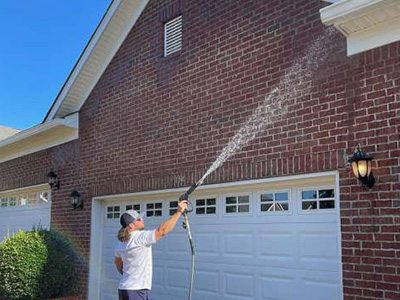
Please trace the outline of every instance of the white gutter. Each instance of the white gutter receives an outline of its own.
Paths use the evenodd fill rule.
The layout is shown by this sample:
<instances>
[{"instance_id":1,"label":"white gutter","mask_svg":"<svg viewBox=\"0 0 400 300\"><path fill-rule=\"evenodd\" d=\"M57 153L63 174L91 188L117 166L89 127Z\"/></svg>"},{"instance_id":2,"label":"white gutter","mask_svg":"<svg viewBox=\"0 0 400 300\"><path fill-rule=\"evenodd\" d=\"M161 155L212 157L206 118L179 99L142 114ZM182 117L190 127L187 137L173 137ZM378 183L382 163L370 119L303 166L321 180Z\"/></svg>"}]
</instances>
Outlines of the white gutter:
<instances>
[{"instance_id":1,"label":"white gutter","mask_svg":"<svg viewBox=\"0 0 400 300\"><path fill-rule=\"evenodd\" d=\"M38 125L26 130L17 133L5 139L0 141L0 148L28 139L32 138L40 134L44 134L49 131L57 127L62 126L77 129L78 127L77 120L77 116L63 119L59 118L55 119L50 122Z\"/></svg>"}]
</instances>

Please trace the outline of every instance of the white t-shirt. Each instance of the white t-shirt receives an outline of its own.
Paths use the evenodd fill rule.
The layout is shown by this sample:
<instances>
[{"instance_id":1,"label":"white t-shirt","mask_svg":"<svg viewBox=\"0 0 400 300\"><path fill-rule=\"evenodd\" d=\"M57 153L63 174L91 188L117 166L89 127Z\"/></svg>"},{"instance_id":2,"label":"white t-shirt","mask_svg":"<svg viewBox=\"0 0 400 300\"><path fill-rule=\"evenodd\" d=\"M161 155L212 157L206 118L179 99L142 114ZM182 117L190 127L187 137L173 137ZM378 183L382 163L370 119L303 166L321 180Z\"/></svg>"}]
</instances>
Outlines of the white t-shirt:
<instances>
[{"instance_id":1,"label":"white t-shirt","mask_svg":"<svg viewBox=\"0 0 400 300\"><path fill-rule=\"evenodd\" d=\"M118 242L115 248L115 256L121 258L123 263L123 275L118 288L122 290L132 290L151 289L152 281L152 249L151 244L156 243L155 230L150 231L146 230L136 231L132 232L129 241L125 242Z\"/></svg>"}]
</instances>

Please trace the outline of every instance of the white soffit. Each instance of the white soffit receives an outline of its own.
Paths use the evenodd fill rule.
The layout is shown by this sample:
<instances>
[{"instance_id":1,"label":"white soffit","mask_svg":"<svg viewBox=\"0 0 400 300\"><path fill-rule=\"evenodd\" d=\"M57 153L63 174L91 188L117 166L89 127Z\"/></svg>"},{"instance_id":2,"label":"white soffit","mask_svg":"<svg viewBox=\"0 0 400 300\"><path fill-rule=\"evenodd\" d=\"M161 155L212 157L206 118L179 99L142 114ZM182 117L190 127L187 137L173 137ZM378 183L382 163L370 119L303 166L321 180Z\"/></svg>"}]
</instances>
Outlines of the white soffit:
<instances>
[{"instance_id":1,"label":"white soffit","mask_svg":"<svg viewBox=\"0 0 400 300\"><path fill-rule=\"evenodd\" d=\"M5 139L0 141L0 163L49 148L71 141L78 138L78 128L79 116L77 113L62 119L57 118L49 122L41 124L13 135Z\"/></svg>"},{"instance_id":2,"label":"white soffit","mask_svg":"<svg viewBox=\"0 0 400 300\"><path fill-rule=\"evenodd\" d=\"M369 50L378 47L392 43L400 40L400 0L341 0L320 10L320 14L322 22L327 25L334 25L347 39L347 54L351 55Z\"/></svg>"},{"instance_id":3,"label":"white soffit","mask_svg":"<svg viewBox=\"0 0 400 300\"><path fill-rule=\"evenodd\" d=\"M72 113L79 111L97 82L103 73L117 51L145 8L149 0L113 0L104 16L67 79L46 116L44 122L57 118L61 118Z\"/></svg>"}]
</instances>

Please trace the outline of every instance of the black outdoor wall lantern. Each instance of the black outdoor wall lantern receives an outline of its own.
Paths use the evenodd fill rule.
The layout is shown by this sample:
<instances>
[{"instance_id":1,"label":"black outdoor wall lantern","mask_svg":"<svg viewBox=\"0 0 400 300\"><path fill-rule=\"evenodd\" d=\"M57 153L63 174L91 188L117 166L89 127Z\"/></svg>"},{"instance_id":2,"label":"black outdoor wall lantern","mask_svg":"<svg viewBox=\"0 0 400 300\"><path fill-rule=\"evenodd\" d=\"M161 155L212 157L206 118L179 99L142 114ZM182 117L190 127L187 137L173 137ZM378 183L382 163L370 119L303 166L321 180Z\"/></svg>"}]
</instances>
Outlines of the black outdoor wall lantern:
<instances>
[{"instance_id":1,"label":"black outdoor wall lantern","mask_svg":"<svg viewBox=\"0 0 400 300\"><path fill-rule=\"evenodd\" d=\"M60 185L60 183L57 174L55 173L51 170L47 175L48 179L48 184L49 182L50 187L52 190L57 189L59 189Z\"/></svg>"},{"instance_id":2,"label":"black outdoor wall lantern","mask_svg":"<svg viewBox=\"0 0 400 300\"><path fill-rule=\"evenodd\" d=\"M70 195L72 206L73 204L73 209L79 209L77 208L83 209L83 200L79 192L75 190L73 190Z\"/></svg>"},{"instance_id":3,"label":"black outdoor wall lantern","mask_svg":"<svg viewBox=\"0 0 400 300\"><path fill-rule=\"evenodd\" d=\"M371 162L374 158L361 150L360 145L358 145L352 157L347 161L351 164L353 173L358 180L365 186L369 188L373 187L375 183L375 179L372 173L372 169Z\"/></svg>"}]
</instances>

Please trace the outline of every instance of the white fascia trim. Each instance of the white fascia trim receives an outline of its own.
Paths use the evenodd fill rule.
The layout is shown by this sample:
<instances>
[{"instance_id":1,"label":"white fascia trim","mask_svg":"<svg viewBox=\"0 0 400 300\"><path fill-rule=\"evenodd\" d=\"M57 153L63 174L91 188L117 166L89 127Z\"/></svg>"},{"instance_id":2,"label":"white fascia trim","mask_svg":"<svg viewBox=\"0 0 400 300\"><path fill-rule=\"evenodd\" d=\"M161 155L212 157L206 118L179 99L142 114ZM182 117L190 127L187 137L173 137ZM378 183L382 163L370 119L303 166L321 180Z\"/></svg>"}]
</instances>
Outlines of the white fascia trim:
<instances>
[{"instance_id":1,"label":"white fascia trim","mask_svg":"<svg viewBox=\"0 0 400 300\"><path fill-rule=\"evenodd\" d=\"M352 14L357 13L361 10L363 10L368 7L384 1L385 0L342 0L338 2L321 9L320 10L321 21L325 24L332 25L338 23L351 16Z\"/></svg>"},{"instance_id":2,"label":"white fascia trim","mask_svg":"<svg viewBox=\"0 0 400 300\"><path fill-rule=\"evenodd\" d=\"M28 139L40 134L43 134L57 127L62 126L78 129L78 113L70 116L63 119L60 118L52 120L51 122L40 124L31 128L20 132L10 137L0 141L0 148Z\"/></svg>"},{"instance_id":3,"label":"white fascia trim","mask_svg":"<svg viewBox=\"0 0 400 300\"><path fill-rule=\"evenodd\" d=\"M116 11L122 0L113 0L104 18L98 27L90 41L76 65L70 75L57 98L57 99L50 112L44 121L45 122L52 119L55 115L63 102L72 86L75 82L81 70L86 63L89 57L92 53L97 43L101 37L105 29L109 23Z\"/></svg>"},{"instance_id":4,"label":"white fascia trim","mask_svg":"<svg viewBox=\"0 0 400 300\"><path fill-rule=\"evenodd\" d=\"M337 175L339 173L336 171L329 171L327 172L323 172L306 174L276 177L267 178L251 180L247 180L231 182L224 183L203 185L199 186L196 190L212 190L224 188L235 187L250 185L254 185L278 182L287 181L318 178L323 177L332 177ZM170 189L160 190L131 193L114 195L110 195L94 197L93 200L101 200L114 199L125 198L135 196L160 195L158 194L178 194L186 191L190 187Z\"/></svg>"},{"instance_id":5,"label":"white fascia trim","mask_svg":"<svg viewBox=\"0 0 400 300\"><path fill-rule=\"evenodd\" d=\"M385 45L395 42L400 41L400 19L394 19L377 25L367 30L365 30L352 34L347 37L347 55L352 55L376 48Z\"/></svg>"}]
</instances>

